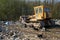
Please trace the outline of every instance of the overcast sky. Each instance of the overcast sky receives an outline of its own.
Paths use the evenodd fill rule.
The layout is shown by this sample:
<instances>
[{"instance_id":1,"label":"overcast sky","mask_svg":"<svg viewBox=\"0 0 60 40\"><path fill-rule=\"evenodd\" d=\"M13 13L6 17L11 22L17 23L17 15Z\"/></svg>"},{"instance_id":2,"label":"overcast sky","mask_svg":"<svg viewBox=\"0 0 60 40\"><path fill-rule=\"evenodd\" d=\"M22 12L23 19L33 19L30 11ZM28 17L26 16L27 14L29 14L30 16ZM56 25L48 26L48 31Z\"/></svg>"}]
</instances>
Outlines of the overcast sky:
<instances>
[{"instance_id":1,"label":"overcast sky","mask_svg":"<svg viewBox=\"0 0 60 40\"><path fill-rule=\"evenodd\" d=\"M40 1L38 0L25 0L28 1ZM56 2L60 2L60 0L55 0ZM43 2L45 0L40 0ZM48 1L49 1L50 0L48 0Z\"/></svg>"}]
</instances>

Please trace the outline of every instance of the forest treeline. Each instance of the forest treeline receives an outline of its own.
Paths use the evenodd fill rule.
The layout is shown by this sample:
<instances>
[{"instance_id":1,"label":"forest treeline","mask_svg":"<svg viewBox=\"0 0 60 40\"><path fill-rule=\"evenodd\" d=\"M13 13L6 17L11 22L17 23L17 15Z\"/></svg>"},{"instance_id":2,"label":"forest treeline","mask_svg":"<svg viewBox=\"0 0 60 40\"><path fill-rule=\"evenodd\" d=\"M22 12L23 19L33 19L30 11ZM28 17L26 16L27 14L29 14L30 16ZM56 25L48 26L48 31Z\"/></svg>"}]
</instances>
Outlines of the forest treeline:
<instances>
[{"instance_id":1,"label":"forest treeline","mask_svg":"<svg viewBox=\"0 0 60 40\"><path fill-rule=\"evenodd\" d=\"M41 1L34 2L30 1L32 2L28 2L20 0L0 0L0 21L3 20L3 21L7 20L11 21L12 20L16 21L14 20L18 20L21 15L29 15L34 13L33 7L39 5L44 4L45 5L49 5L47 6L51 7L52 12L53 14L53 18L57 18L60 19L60 2L54 3L55 4L51 3L46 3L44 0L43 4Z\"/></svg>"}]
</instances>

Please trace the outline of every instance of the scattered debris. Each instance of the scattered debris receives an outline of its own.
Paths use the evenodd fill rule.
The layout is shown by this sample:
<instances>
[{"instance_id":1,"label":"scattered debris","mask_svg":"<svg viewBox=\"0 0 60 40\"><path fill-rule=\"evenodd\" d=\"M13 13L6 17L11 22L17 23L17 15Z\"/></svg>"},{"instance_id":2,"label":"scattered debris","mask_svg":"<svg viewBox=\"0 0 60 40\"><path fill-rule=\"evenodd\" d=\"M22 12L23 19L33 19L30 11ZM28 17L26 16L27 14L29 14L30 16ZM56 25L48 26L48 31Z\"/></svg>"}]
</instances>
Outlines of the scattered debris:
<instances>
[{"instance_id":1,"label":"scattered debris","mask_svg":"<svg viewBox=\"0 0 60 40\"><path fill-rule=\"evenodd\" d=\"M60 32L59 31L57 31L59 28L57 30L53 28L53 30L52 29L51 30L47 30L47 32L45 33L44 37L43 34L42 35L36 35L37 34L27 33L27 32L23 32L19 30L19 28L23 28L23 27L20 27L20 25L18 26L18 29L17 28L16 25L12 25L11 26L9 25L9 26L6 26L4 25L4 26L0 26L0 40L60 40ZM29 28L27 28L27 29L25 28L27 31ZM17 22L17 24L21 24ZM56 30L57 32L54 32ZM51 31L53 31L52 33ZM57 37L57 36L59 36ZM32 29L31 29L32 30ZM54 33L54 34L53 34Z\"/></svg>"}]
</instances>

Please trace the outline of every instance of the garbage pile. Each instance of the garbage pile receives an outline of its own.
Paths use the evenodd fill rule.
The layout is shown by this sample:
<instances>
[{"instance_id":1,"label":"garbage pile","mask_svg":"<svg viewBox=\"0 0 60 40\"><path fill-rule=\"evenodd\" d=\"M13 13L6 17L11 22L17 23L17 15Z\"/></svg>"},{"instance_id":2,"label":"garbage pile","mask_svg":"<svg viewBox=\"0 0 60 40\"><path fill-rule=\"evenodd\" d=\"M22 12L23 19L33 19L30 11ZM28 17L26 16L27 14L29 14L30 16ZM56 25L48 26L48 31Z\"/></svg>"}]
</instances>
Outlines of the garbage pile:
<instances>
[{"instance_id":1,"label":"garbage pile","mask_svg":"<svg viewBox=\"0 0 60 40\"><path fill-rule=\"evenodd\" d=\"M0 27L0 40L37 40L35 39L41 40L36 36L38 35L26 33L19 31L16 29L15 30L13 26L12 29L9 29L9 28L4 26L5 27ZM8 28L8 29L7 29L7 28Z\"/></svg>"},{"instance_id":2,"label":"garbage pile","mask_svg":"<svg viewBox=\"0 0 60 40\"><path fill-rule=\"evenodd\" d=\"M55 37L51 38L50 36L48 37L40 37L35 34L28 33L19 31L20 30L16 29L16 24L14 25L2 25L4 26L0 25L0 40L60 40L60 37L59 39L57 38L53 38ZM17 26L18 24L20 28L20 26L18 22L17 21Z\"/></svg>"}]
</instances>

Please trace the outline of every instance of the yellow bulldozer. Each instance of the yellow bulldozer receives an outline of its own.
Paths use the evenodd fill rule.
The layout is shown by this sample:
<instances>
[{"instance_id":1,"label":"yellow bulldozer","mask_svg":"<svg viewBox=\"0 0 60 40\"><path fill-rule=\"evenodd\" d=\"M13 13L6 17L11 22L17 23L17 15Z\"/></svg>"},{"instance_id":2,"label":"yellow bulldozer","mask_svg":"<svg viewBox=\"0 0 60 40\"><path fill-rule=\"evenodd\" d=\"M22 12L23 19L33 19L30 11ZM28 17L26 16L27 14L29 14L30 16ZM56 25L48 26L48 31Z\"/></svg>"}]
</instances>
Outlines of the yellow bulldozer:
<instances>
[{"instance_id":1,"label":"yellow bulldozer","mask_svg":"<svg viewBox=\"0 0 60 40\"><path fill-rule=\"evenodd\" d=\"M40 5L41 6L36 6L34 7L34 11L33 15L24 16L20 16L20 17L19 21L24 24L25 27L31 27L35 29L39 29L37 30L45 28L47 25L47 27L52 26L55 24L53 20L52 19L52 14L51 10L48 6Z\"/></svg>"}]
</instances>

